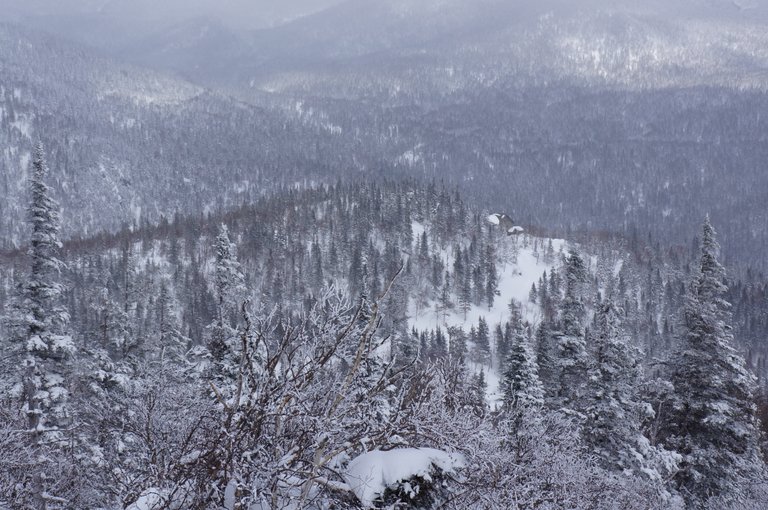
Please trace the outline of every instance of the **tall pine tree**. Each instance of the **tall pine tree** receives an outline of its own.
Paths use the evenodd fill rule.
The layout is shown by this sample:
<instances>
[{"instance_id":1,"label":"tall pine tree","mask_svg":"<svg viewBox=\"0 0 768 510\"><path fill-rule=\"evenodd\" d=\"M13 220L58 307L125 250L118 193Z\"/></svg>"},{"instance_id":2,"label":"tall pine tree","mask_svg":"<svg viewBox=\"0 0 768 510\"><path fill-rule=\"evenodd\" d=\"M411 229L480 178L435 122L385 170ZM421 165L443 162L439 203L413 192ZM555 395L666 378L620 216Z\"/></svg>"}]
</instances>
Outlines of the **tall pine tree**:
<instances>
[{"instance_id":1,"label":"tall pine tree","mask_svg":"<svg viewBox=\"0 0 768 510\"><path fill-rule=\"evenodd\" d=\"M230 239L229 232L226 225L221 225L214 244L215 258L215 266L214 283L217 315L215 321L208 326L209 334L207 346L212 358L213 370L211 374L214 379L213 383L219 385L221 391L226 391L228 386L235 380L238 367L238 348L240 344L238 332L235 327L238 303L244 292L244 276L237 258L236 248Z\"/></svg>"},{"instance_id":2,"label":"tall pine tree","mask_svg":"<svg viewBox=\"0 0 768 510\"><path fill-rule=\"evenodd\" d=\"M703 226L698 271L691 283L683 312L683 330L680 349L671 360L671 377L675 390L673 408L665 420L662 436L666 446L679 452L683 457L680 470L676 478L679 488L691 508L703 508L710 498L717 497L720 502L748 498L750 489L765 478L765 466L760 456L758 423L754 398L755 378L746 368L744 358L732 347L733 339L730 326L730 305L723 297L726 290L724 269L717 259L719 247L715 237L715 231L707 218Z\"/></svg>"},{"instance_id":3,"label":"tall pine tree","mask_svg":"<svg viewBox=\"0 0 768 510\"><path fill-rule=\"evenodd\" d=\"M518 329L512 338L510 350L505 363L506 368L503 375L502 385L505 406L511 407L522 406L537 406L542 404L544 399L544 390L538 375L538 366L535 355L532 350L524 333Z\"/></svg>"},{"instance_id":4,"label":"tall pine tree","mask_svg":"<svg viewBox=\"0 0 768 510\"><path fill-rule=\"evenodd\" d=\"M571 250L566 261L565 273L566 287L565 296L561 306L561 319L562 333L558 339L556 364L558 372L557 405L575 410L581 406L579 401L583 395L583 389L587 378L588 360L586 350L586 342L583 324L586 313L585 306L583 302L583 286L587 279L587 270L581 257L576 250ZM554 271L550 281L554 281Z\"/></svg>"},{"instance_id":5,"label":"tall pine tree","mask_svg":"<svg viewBox=\"0 0 768 510\"><path fill-rule=\"evenodd\" d=\"M28 253L31 264L30 271L23 287L23 297L19 309L22 313L22 321L25 325L26 353L22 368L23 405L26 414L30 442L37 454L36 472L32 474L32 503L34 508L45 509L51 496L48 491L49 482L46 478L46 467L52 460L41 448L47 445L56 446L64 444L66 430L71 423L72 417L68 404L69 396L68 382L69 360L76 350L71 337L62 334L69 317L67 311L59 302L64 288L60 282L60 274L63 264L57 256L62 243L59 239L60 221L57 202L51 197L51 191L45 181L47 170L42 144L37 144L29 180L29 199L28 216L31 229L30 247Z\"/></svg>"},{"instance_id":6,"label":"tall pine tree","mask_svg":"<svg viewBox=\"0 0 768 510\"><path fill-rule=\"evenodd\" d=\"M60 221L57 202L51 197L50 189L45 181L47 170L42 144L37 144L32 171L29 178L30 201L28 211L31 233L29 253L31 267L24 289L22 308L26 325L26 348L28 355L26 359L25 394L30 430L55 430L62 420L68 420L65 405L67 391L63 376L66 361L74 353L74 345L70 337L61 334L68 320L68 313L60 303L63 287L59 280L63 263L58 259Z\"/></svg>"},{"instance_id":7,"label":"tall pine tree","mask_svg":"<svg viewBox=\"0 0 768 510\"><path fill-rule=\"evenodd\" d=\"M585 420L582 430L585 442L606 468L625 472L634 476L644 475L657 482L666 479L677 467L678 456L653 446L641 431L641 419L649 408L637 398L637 388L641 375L637 351L622 334L619 322L620 312L609 299L601 305L595 316L594 361L589 373L589 388L586 399Z\"/></svg>"}]
</instances>

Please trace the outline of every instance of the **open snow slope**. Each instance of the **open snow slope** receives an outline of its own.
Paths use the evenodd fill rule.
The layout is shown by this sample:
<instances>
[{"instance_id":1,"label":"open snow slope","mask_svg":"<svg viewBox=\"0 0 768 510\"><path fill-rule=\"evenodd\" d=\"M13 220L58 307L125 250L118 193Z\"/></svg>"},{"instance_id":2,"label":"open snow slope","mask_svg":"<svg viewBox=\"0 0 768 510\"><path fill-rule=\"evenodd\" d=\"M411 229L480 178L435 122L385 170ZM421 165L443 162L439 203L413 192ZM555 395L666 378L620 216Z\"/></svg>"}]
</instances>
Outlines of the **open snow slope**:
<instances>
[{"instance_id":1,"label":"open snow slope","mask_svg":"<svg viewBox=\"0 0 768 510\"><path fill-rule=\"evenodd\" d=\"M432 330L438 328L461 327L466 333L482 317L486 319L492 333L497 324L504 324L508 319L510 314L509 305L512 300L519 303L524 319L535 327L540 320L541 312L538 305L530 302L528 298L532 285L537 283L544 272L550 273L559 263L560 258L559 254L567 249L567 242L561 239L549 239L537 238L527 235L515 236L499 236L496 248L497 258L496 262L499 282L499 294L494 301L493 307L472 305L466 314L455 308L447 313L437 312L435 300L430 300L429 305L420 307L414 303L411 304L409 326L419 331ZM486 377L489 404L493 407L502 397L499 386L500 379L494 354L490 365L483 365L476 363L469 364L472 371L476 373L484 370ZM453 256L450 250L443 250L442 256L445 267L453 267ZM414 239L426 229L424 225L415 223L413 227ZM551 240L555 256L546 261L545 253ZM495 349L494 341L491 348Z\"/></svg>"}]
</instances>

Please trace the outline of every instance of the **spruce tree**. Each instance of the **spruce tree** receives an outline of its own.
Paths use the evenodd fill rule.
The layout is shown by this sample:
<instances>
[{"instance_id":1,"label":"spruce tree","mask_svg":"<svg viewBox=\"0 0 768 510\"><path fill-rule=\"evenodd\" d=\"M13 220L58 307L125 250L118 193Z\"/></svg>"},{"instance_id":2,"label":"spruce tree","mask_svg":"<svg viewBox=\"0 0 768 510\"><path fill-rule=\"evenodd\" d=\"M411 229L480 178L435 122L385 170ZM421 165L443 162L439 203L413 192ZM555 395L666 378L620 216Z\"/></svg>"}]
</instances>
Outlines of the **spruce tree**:
<instances>
[{"instance_id":1,"label":"spruce tree","mask_svg":"<svg viewBox=\"0 0 768 510\"><path fill-rule=\"evenodd\" d=\"M671 359L671 378L675 391L672 410L665 421L661 435L667 447L681 453L683 458L676 480L680 490L691 508L703 508L709 498L718 497L719 501L742 500L748 496L750 485L765 479L765 466L760 456L758 426L754 396L756 378L746 369L744 358L732 347L733 339L730 326L730 305L723 297L727 290L724 267L716 260L719 248L714 229L707 218L703 226L698 271L691 282L683 312L683 329L680 348Z\"/></svg>"},{"instance_id":2,"label":"spruce tree","mask_svg":"<svg viewBox=\"0 0 768 510\"><path fill-rule=\"evenodd\" d=\"M118 357L123 359L132 354L137 354L141 349L140 335L135 326L135 321L138 316L139 302L139 289L137 264L135 257L132 253L127 252L125 259L124 273L122 281L123 295L123 315L126 319L125 325L126 329L123 345L117 346L119 350Z\"/></svg>"},{"instance_id":3,"label":"spruce tree","mask_svg":"<svg viewBox=\"0 0 768 510\"><path fill-rule=\"evenodd\" d=\"M467 352L467 339L465 333L461 327L452 326L448 328L449 342L449 350L451 359L461 365L465 364Z\"/></svg>"},{"instance_id":4,"label":"spruce tree","mask_svg":"<svg viewBox=\"0 0 768 510\"><path fill-rule=\"evenodd\" d=\"M356 244L352 252L352 256L349 262L348 277L349 292L350 296L356 299L359 297L365 284L365 278L363 275L363 256L359 244Z\"/></svg>"},{"instance_id":5,"label":"spruce tree","mask_svg":"<svg viewBox=\"0 0 768 510\"><path fill-rule=\"evenodd\" d=\"M485 413L487 406L487 392L488 386L485 374L485 370L481 367L480 372L473 377L471 383L471 393L473 394L472 405L481 413Z\"/></svg>"},{"instance_id":6,"label":"spruce tree","mask_svg":"<svg viewBox=\"0 0 768 510\"><path fill-rule=\"evenodd\" d=\"M321 288L324 283L322 250L316 236L311 246L310 258L311 260L311 266L312 284L316 290Z\"/></svg>"},{"instance_id":7,"label":"spruce tree","mask_svg":"<svg viewBox=\"0 0 768 510\"><path fill-rule=\"evenodd\" d=\"M458 302L460 309L463 313L465 321L468 313L471 308L472 304L471 291L471 280L469 276L465 275L461 282L461 286L460 288Z\"/></svg>"},{"instance_id":8,"label":"spruce tree","mask_svg":"<svg viewBox=\"0 0 768 510\"><path fill-rule=\"evenodd\" d=\"M454 307L454 305L451 299L450 286L451 285L450 278L450 273L446 271L438 302L438 310L442 318L443 322L445 322L449 313Z\"/></svg>"},{"instance_id":9,"label":"spruce tree","mask_svg":"<svg viewBox=\"0 0 768 510\"><path fill-rule=\"evenodd\" d=\"M180 331L179 316L179 307L178 302L172 291L170 280L164 279L160 285L159 295L156 304L157 332L157 340L153 357L162 364L174 364L183 361L190 346L190 340Z\"/></svg>"},{"instance_id":10,"label":"spruce tree","mask_svg":"<svg viewBox=\"0 0 768 510\"><path fill-rule=\"evenodd\" d=\"M23 308L26 321L26 348L28 355L26 359L25 394L30 430L56 429L62 420L67 421L66 401L67 392L63 374L67 359L74 353L74 345L70 337L61 335L68 319L67 310L59 303L63 288L59 280L63 263L58 259L60 221L57 202L53 199L45 178L48 171L42 145L38 143L29 179L30 201L28 212L32 232L28 254L31 262L31 267L24 289Z\"/></svg>"},{"instance_id":11,"label":"spruce tree","mask_svg":"<svg viewBox=\"0 0 768 510\"><path fill-rule=\"evenodd\" d=\"M582 299L582 288L587 278L587 271L580 255L575 250L571 250L566 261L565 275L566 285L565 296L561 306L561 319L562 331L558 339L556 364L558 373L557 405L574 409L580 406L579 400L583 395L583 387L586 382L588 364L585 334L583 323L586 313L585 307Z\"/></svg>"},{"instance_id":12,"label":"spruce tree","mask_svg":"<svg viewBox=\"0 0 768 510\"><path fill-rule=\"evenodd\" d=\"M538 291L535 283L533 283L529 292L529 302L535 304L537 303L538 297Z\"/></svg>"},{"instance_id":13,"label":"spruce tree","mask_svg":"<svg viewBox=\"0 0 768 510\"><path fill-rule=\"evenodd\" d=\"M596 330L594 340L594 361L589 373L589 391L586 399L585 420L582 431L586 443L600 460L604 467L637 475L645 475L656 481L663 480L675 467L676 456L653 446L641 431L641 421L649 407L638 399L636 389L640 380L640 369L637 350L628 344L628 339L624 339L619 322L619 312L609 299L601 305L595 316Z\"/></svg>"},{"instance_id":14,"label":"spruce tree","mask_svg":"<svg viewBox=\"0 0 768 510\"><path fill-rule=\"evenodd\" d=\"M491 352L490 347L490 331L487 322L484 317L480 317L478 321L478 326L476 330L475 343L476 361L483 364L488 364L490 361Z\"/></svg>"},{"instance_id":15,"label":"spruce tree","mask_svg":"<svg viewBox=\"0 0 768 510\"><path fill-rule=\"evenodd\" d=\"M27 328L29 337L40 337L45 345L39 345L32 349L44 358L58 358L63 353L57 353L56 345L52 341L51 335L61 330L68 320L67 311L59 304L59 299L64 289L59 280L59 274L64 265L58 258L58 251L62 247L59 239L60 221L57 202L51 197L50 189L45 180L48 169L46 164L42 144L37 144L32 170L29 180L30 201L28 215L31 228L30 248L28 252L31 262L31 269L24 287L24 305L27 312Z\"/></svg>"},{"instance_id":16,"label":"spruce tree","mask_svg":"<svg viewBox=\"0 0 768 510\"><path fill-rule=\"evenodd\" d=\"M528 343L528 340L522 331L517 330L512 339L510 350L505 363L506 368L503 374L502 387L504 394L504 402L506 407L529 406L536 406L543 403L544 393L542 385L538 375L538 365L534 354Z\"/></svg>"},{"instance_id":17,"label":"spruce tree","mask_svg":"<svg viewBox=\"0 0 768 510\"><path fill-rule=\"evenodd\" d=\"M235 244L231 242L227 225L221 225L214 244L215 256L215 291L217 316L215 322L209 326L208 349L213 359L216 378L220 384L234 379L237 366L237 348L239 344L238 334L233 324L238 302L244 291L244 278L237 257Z\"/></svg>"},{"instance_id":18,"label":"spruce tree","mask_svg":"<svg viewBox=\"0 0 768 510\"><path fill-rule=\"evenodd\" d=\"M28 215L31 231L29 254L31 266L23 291L22 301L19 309L22 313L22 322L25 326L25 357L21 369L24 410L26 414L30 442L38 456L35 460L38 464L32 476L32 508L47 509L50 496L47 492L46 465L53 461L40 449L45 445L57 446L63 444L66 428L71 424L72 418L68 403L69 398L68 363L75 351L75 347L71 337L62 334L69 318L66 310L59 302L64 289L59 280L63 264L57 256L62 244L59 239L60 221L57 202L51 197L51 191L45 181L47 169L43 147L37 144L29 178L29 200Z\"/></svg>"},{"instance_id":19,"label":"spruce tree","mask_svg":"<svg viewBox=\"0 0 768 510\"><path fill-rule=\"evenodd\" d=\"M512 335L507 336L501 324L497 324L494 333L494 340L499 370L503 372L507 356L509 352L509 342ZM510 322L506 322L505 328L511 328Z\"/></svg>"},{"instance_id":20,"label":"spruce tree","mask_svg":"<svg viewBox=\"0 0 768 510\"><path fill-rule=\"evenodd\" d=\"M555 396L557 389L557 373L555 363L556 350L555 339L552 333L551 328L547 323L543 322L537 327L534 338L534 347L537 364L539 368L539 377L542 383L544 390L545 397L552 398Z\"/></svg>"},{"instance_id":21,"label":"spruce tree","mask_svg":"<svg viewBox=\"0 0 768 510\"><path fill-rule=\"evenodd\" d=\"M485 287L485 296L489 310L493 307L495 296L499 295L498 286L498 278L495 260L495 254L492 245L489 243L486 248L485 259L486 284Z\"/></svg>"}]
</instances>

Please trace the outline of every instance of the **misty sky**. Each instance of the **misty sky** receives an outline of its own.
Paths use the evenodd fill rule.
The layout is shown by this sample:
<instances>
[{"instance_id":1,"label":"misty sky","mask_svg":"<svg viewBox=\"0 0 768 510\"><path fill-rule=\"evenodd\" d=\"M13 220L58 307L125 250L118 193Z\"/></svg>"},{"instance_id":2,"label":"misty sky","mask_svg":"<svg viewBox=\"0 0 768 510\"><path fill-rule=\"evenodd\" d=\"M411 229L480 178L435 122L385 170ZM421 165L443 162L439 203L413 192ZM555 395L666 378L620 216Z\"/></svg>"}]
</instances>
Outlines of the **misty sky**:
<instances>
[{"instance_id":1,"label":"misty sky","mask_svg":"<svg viewBox=\"0 0 768 510\"><path fill-rule=\"evenodd\" d=\"M22 21L41 17L79 19L106 19L113 25L118 22L128 25L149 24L155 27L173 25L194 18L206 17L219 20L233 28L246 29L262 28L322 10L332 5L355 0L0 0L0 7L3 17L12 21ZM662 4L686 3L703 6L720 3L748 10L756 6L768 4L768 0L665 0ZM379 0L385 2L418 4L429 0ZM627 0L602 0L591 4L611 5ZM450 0L430 0L434 3L450 3Z\"/></svg>"},{"instance_id":2,"label":"misty sky","mask_svg":"<svg viewBox=\"0 0 768 510\"><path fill-rule=\"evenodd\" d=\"M371 4L388 6L394 15L382 20L370 18L359 25L375 29L402 22L412 33L421 31L417 24L441 26L448 19L456 26L460 26L467 13L477 12L486 13L501 5L507 17L513 8L513 19L531 10L539 15L549 11L565 10L566 14L578 6L577 10L625 9L663 16L677 17L683 20L700 16L738 16L741 21L768 20L768 0L0 0L1 21L17 22L29 29L48 32L103 51L118 58L153 66L178 70L173 58L197 61L198 50L219 54L232 51L233 45L243 41L245 47L253 34L246 31L270 27L341 4L368 1L367 5L350 5L350 13L366 20L366 15L381 16L382 9L371 9ZM332 16L320 17L319 27L320 39L325 41L338 36L347 48L355 46L357 37L364 44L371 34L364 28L355 33L356 24L347 24L345 4ZM176 43L195 50L182 56L174 54ZM384 42L392 31L388 28L377 35ZM386 43L370 46L375 48L388 47ZM158 55L149 54L153 49L157 49ZM217 26L216 21L223 23L224 27ZM345 33L352 39L344 40Z\"/></svg>"},{"instance_id":3,"label":"misty sky","mask_svg":"<svg viewBox=\"0 0 768 510\"><path fill-rule=\"evenodd\" d=\"M30 17L48 16L57 17L107 17L113 20L117 18L133 21L151 21L156 23L171 24L202 16L213 17L238 28L255 28L276 23L288 19L312 13L342 1L343 0L0 0L0 7L5 13L18 20Z\"/></svg>"}]
</instances>

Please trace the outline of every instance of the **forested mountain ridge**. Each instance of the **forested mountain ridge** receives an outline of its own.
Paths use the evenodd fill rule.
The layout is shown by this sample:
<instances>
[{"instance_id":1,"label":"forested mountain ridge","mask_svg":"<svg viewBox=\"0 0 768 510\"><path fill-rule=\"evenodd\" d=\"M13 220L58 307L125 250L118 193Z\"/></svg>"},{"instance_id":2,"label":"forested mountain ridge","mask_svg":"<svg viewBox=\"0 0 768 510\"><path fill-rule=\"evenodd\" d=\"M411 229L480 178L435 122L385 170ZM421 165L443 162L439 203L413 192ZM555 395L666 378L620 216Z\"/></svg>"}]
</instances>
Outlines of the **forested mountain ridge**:
<instances>
[{"instance_id":1,"label":"forested mountain ridge","mask_svg":"<svg viewBox=\"0 0 768 510\"><path fill-rule=\"evenodd\" d=\"M418 505L446 500L459 509L471 504L492 509L545 497L587 509L619 500L628 508L676 508L676 484L684 472L675 453L665 449L665 408L674 398L665 361L672 363L687 330L683 318L696 253L663 252L648 246L633 253L620 241L565 243L528 235L508 236L454 191L439 186L389 182L285 190L227 215L182 219L68 243L61 253L70 334L77 352L67 365L84 385L69 387L80 447L93 453L48 465L53 472L75 461L91 478L73 494L64 475L49 487L81 506L90 501L175 505L206 508L236 485L237 501L252 503L266 497L291 499L291 491L310 483L309 507L326 501L356 509L360 495L338 476L356 453L391 447L431 447L461 453L468 469L431 472L446 479L445 492L423 480L417 482L428 498ZM377 340L367 347L371 373L354 383L372 399L354 397L330 417L302 407L308 402L325 402L316 392L354 366L354 350L335 352L332 367L308 366L324 377L311 384L275 373L266 380L298 395L294 415L300 422L264 432L276 451L262 454L260 462L233 463L214 480L206 474L220 454L214 445L220 418L239 428L229 400L236 388L241 340L254 338L252 363L264 363L298 340L323 353L332 332L341 333L351 316L375 318ZM623 376L639 378L615 397L622 402L647 402L655 411L645 415L633 407L616 422L592 422L589 392L611 382L598 382L600 349L619 349ZM10 319L19 303L16 290L27 278L27 258L20 253L5 260L0 299ZM294 435L306 429L333 434L332 442L350 455L321 463L319 482L300 466L324 447L316 435ZM524 299L503 303L504 314L489 313L508 275L525 271L533 287L514 291ZM764 342L746 345L737 326L735 340L758 373L765 370ZM538 482L508 501L506 491L525 480L555 478L568 490L556 493ZM258 437L244 427L230 447L237 450ZM542 402L550 409L541 417L516 413ZM522 443L500 449L497 441L511 430ZM753 318L761 305L744 300L735 307ZM380 502L395 501L406 488L376 493ZM10 382L16 343L5 343ZM4 338L15 338L13 321L5 321ZM591 443L607 430L616 437L606 443ZM506 455L521 455L525 461L512 468ZM279 357L299 371L303 357L292 360ZM413 401L419 383L431 389ZM110 473L97 469L102 462L118 468ZM243 404L243 413L257 412L252 402ZM365 446L341 443L358 436ZM13 405L2 409L14 424ZM366 318L356 330L365 339ZM346 422L345 415L372 412ZM387 391L374 382L385 376ZM676 472L672 485L661 482ZM542 265L521 265L536 258ZM288 461L288 475L278 466ZM716 499L720 509L730 500ZM525 447L535 437L536 449Z\"/></svg>"},{"instance_id":2,"label":"forested mountain ridge","mask_svg":"<svg viewBox=\"0 0 768 510\"><path fill-rule=\"evenodd\" d=\"M319 179L370 164L371 156L340 151L333 154L323 148L336 145L334 132L290 121L281 112L251 106L165 75L119 64L57 39L35 35L7 24L0 29L4 41L0 54L3 72L0 81L0 120L3 151L0 161L0 188L3 192L0 225L3 246L13 246L21 241L26 173L34 140L42 138L49 150L52 170L51 180L64 211L71 212L67 233L83 234L133 223L158 220L161 215L202 212L245 203L272 186Z\"/></svg>"},{"instance_id":3,"label":"forested mountain ridge","mask_svg":"<svg viewBox=\"0 0 768 510\"><path fill-rule=\"evenodd\" d=\"M581 86L607 85L620 88L639 89L708 85L762 88L765 78L764 26L768 21L768 6L763 1L745 9L730 1L612 2L515 1L483 0L479 2L463 0L430 2L351 0L286 24L253 32L251 45L243 44L240 51L230 57L231 66L202 57L184 71L193 79L214 80L219 84L251 89L311 93L320 90L336 96L361 97L382 89L391 94L426 96L436 87L443 92L491 86L501 83L523 87L565 81Z\"/></svg>"},{"instance_id":4,"label":"forested mountain ridge","mask_svg":"<svg viewBox=\"0 0 768 510\"><path fill-rule=\"evenodd\" d=\"M372 66L386 77L337 74L335 64L322 65L333 79L327 87L317 84L281 93L246 87L257 94L243 96L235 86L210 91L176 78L117 63L64 41L6 26L3 84L5 153L2 159L2 190L8 190L0 227L6 247L20 242L23 178L32 137L40 136L50 148L54 186L65 210L85 209L65 228L76 234L182 214L190 214L244 203L272 186L308 180L330 183L340 176L376 175L439 178L461 185L465 193L485 199L488 207L511 211L525 224L545 226L557 231L612 230L629 237L653 238L668 246L687 236L707 212L720 226L725 258L733 271L743 277L749 267L764 272L766 260L758 255L768 244L764 229L765 215L760 206L768 199L763 168L766 158L765 91L724 86L680 86L646 90L631 90L603 85L587 89L565 76L530 87L495 79L489 84L449 85L414 53L415 74L385 65ZM404 86L409 79L424 89L420 92ZM244 98L259 107L233 100L227 93Z\"/></svg>"},{"instance_id":5,"label":"forested mountain ridge","mask_svg":"<svg viewBox=\"0 0 768 510\"><path fill-rule=\"evenodd\" d=\"M281 106L294 118L339 126L341 133L354 133L365 145L383 147L380 152L392 166L412 175L432 175L459 184L467 195L480 197L490 206L511 211L524 224L548 226L557 230L615 230L628 237L653 237L669 247L687 235L707 212L722 226L723 254L739 275L748 265L763 271L762 247L766 246L764 204L768 199L764 161L768 160L765 123L766 93L716 88L670 89L632 93L601 88L586 89L559 84L546 87L522 89L502 87L430 98L423 103L385 104L315 98L283 102Z\"/></svg>"}]
</instances>

